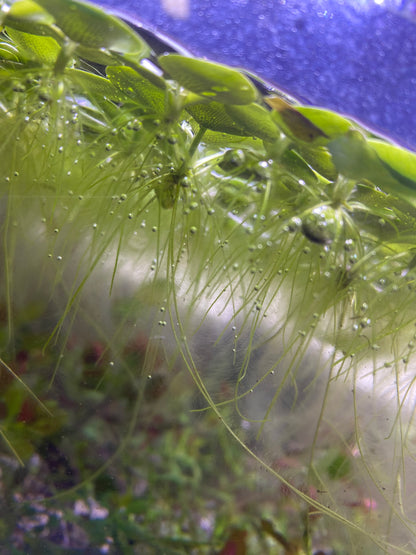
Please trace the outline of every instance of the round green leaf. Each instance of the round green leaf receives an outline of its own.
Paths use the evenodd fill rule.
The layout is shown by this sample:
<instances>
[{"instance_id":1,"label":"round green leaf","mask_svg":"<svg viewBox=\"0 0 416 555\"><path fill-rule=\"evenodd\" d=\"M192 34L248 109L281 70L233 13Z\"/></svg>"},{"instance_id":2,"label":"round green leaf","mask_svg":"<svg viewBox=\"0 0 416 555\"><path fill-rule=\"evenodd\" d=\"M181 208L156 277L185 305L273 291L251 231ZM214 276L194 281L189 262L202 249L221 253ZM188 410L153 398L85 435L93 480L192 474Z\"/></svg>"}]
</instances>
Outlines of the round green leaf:
<instances>
[{"instance_id":1,"label":"round green leaf","mask_svg":"<svg viewBox=\"0 0 416 555\"><path fill-rule=\"evenodd\" d=\"M122 100L124 96L120 92L110 81L110 80L94 74L84 71L70 68L65 71L65 76L68 77L73 84L75 88L80 90L84 94L93 98L97 96L117 101Z\"/></svg>"},{"instance_id":2,"label":"round green leaf","mask_svg":"<svg viewBox=\"0 0 416 555\"><path fill-rule=\"evenodd\" d=\"M309 165L311 168L322 176L330 181L335 181L338 176L338 172L334 164L331 156L327 149L323 147L316 147L312 148L308 146L298 144L300 145L296 145L296 150Z\"/></svg>"},{"instance_id":3,"label":"round green leaf","mask_svg":"<svg viewBox=\"0 0 416 555\"><path fill-rule=\"evenodd\" d=\"M376 152L379 158L386 164L393 175L402 181L408 180L414 183L413 187L416 193L416 153L407 150L398 146L376 139L368 139L368 143Z\"/></svg>"},{"instance_id":4,"label":"round green leaf","mask_svg":"<svg viewBox=\"0 0 416 555\"><path fill-rule=\"evenodd\" d=\"M210 62L196 58L190 58L175 54L160 56L158 60L162 68L175 80L186 89L202 96L207 99L226 104L248 104L254 101L257 96L257 92L253 84L244 76L238 71L227 66Z\"/></svg>"},{"instance_id":5,"label":"round green leaf","mask_svg":"<svg viewBox=\"0 0 416 555\"><path fill-rule=\"evenodd\" d=\"M195 104L187 106L186 110L197 122L201 126L221 133L225 133L233 135L246 136L250 136L251 133L241 128L226 111L224 104L216 102L212 102L208 104Z\"/></svg>"},{"instance_id":6,"label":"round green leaf","mask_svg":"<svg viewBox=\"0 0 416 555\"><path fill-rule=\"evenodd\" d=\"M12 4L7 12L3 22L5 26L24 32L36 35L50 35L54 36L56 34L56 30L52 28L54 21L54 17L49 13L43 9L35 2L31 0L20 0Z\"/></svg>"},{"instance_id":7,"label":"round green leaf","mask_svg":"<svg viewBox=\"0 0 416 555\"><path fill-rule=\"evenodd\" d=\"M297 106L297 111L304 116L314 125L318 128L330 139L332 139L345 133L352 127L352 123L347 119L340 115L331 111L307 106Z\"/></svg>"},{"instance_id":8,"label":"round green leaf","mask_svg":"<svg viewBox=\"0 0 416 555\"><path fill-rule=\"evenodd\" d=\"M165 91L157 87L147 79L138 73L132 68L124 66L111 66L106 69L109 80L126 95L138 103L151 108L156 113L163 113L165 105Z\"/></svg>"},{"instance_id":9,"label":"round green leaf","mask_svg":"<svg viewBox=\"0 0 416 555\"><path fill-rule=\"evenodd\" d=\"M61 48L57 42L52 37L35 35L13 29L7 28L7 34L19 48L19 52L21 53L29 59L38 61L46 65L53 65L56 61L59 55Z\"/></svg>"},{"instance_id":10,"label":"round green leaf","mask_svg":"<svg viewBox=\"0 0 416 555\"><path fill-rule=\"evenodd\" d=\"M56 23L69 38L78 43L90 48L105 49L125 54L134 54L139 57L143 57L148 54L150 50L147 44L126 24L115 17L105 13L101 9L90 4L73 0L38 0L39 4L55 18Z\"/></svg>"},{"instance_id":11,"label":"round green leaf","mask_svg":"<svg viewBox=\"0 0 416 555\"><path fill-rule=\"evenodd\" d=\"M280 133L278 128L272 120L269 112L259 105L255 103L243 106L229 105L225 105L225 109L227 113L234 121L238 126L252 136L267 141L274 141L279 137Z\"/></svg>"},{"instance_id":12,"label":"round green leaf","mask_svg":"<svg viewBox=\"0 0 416 555\"><path fill-rule=\"evenodd\" d=\"M265 98L266 103L272 108L272 116L273 118L286 135L298 141L306 143L312 143L319 146L328 142L329 136L322 130L306 117L295 107L289 104L279 96Z\"/></svg>"}]
</instances>

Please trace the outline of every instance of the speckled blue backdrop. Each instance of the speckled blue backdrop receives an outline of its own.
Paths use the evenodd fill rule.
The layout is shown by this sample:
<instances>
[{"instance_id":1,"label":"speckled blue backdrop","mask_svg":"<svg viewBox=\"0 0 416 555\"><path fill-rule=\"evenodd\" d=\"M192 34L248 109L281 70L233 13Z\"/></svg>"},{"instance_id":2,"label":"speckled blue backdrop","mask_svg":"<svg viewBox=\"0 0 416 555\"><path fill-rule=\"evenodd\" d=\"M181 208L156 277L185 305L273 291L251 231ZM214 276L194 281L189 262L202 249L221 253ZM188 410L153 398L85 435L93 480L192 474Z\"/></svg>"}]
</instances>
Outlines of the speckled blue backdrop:
<instances>
[{"instance_id":1,"label":"speckled blue backdrop","mask_svg":"<svg viewBox=\"0 0 416 555\"><path fill-rule=\"evenodd\" d=\"M157 0L95 0L100 4L129 15L138 21L177 40L197 55L203 55L215 60L248 68L292 94L313 104L335 109L351 115L400 142L416 150L416 2L399 0Z\"/></svg>"}]
</instances>

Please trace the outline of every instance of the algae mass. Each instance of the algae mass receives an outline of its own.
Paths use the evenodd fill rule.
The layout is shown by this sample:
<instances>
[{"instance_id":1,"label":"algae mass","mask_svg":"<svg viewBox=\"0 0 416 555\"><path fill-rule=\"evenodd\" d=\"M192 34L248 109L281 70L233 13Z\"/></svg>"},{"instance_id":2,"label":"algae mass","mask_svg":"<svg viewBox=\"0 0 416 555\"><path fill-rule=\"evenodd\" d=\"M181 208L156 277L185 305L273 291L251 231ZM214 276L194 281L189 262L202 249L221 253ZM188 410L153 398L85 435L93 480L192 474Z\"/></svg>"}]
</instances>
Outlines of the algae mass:
<instances>
[{"instance_id":1,"label":"algae mass","mask_svg":"<svg viewBox=\"0 0 416 555\"><path fill-rule=\"evenodd\" d=\"M416 542L414 483L415 462L414 401L415 311L416 154L389 143L341 114L299 104L275 89L264 96L244 71L178 54L156 55L146 41L118 19L89 4L71 0L20 0L1 4L0 76L1 242L1 389L0 394L2 487L5 492L0 543L17 550L44 549L58 553L67 519L76 527L66 536L67 548L101 548L110 553L227 553L238 544L242 553L414 553Z\"/></svg>"}]
</instances>

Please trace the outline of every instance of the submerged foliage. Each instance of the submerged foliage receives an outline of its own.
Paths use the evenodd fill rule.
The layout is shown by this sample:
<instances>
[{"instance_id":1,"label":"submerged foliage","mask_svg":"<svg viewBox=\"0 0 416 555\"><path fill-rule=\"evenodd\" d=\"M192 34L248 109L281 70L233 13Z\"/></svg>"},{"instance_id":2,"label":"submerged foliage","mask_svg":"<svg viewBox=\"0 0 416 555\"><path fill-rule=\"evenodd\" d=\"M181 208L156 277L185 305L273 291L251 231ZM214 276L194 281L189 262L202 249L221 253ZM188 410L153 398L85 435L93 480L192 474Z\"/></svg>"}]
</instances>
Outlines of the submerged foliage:
<instances>
[{"instance_id":1,"label":"submerged foliage","mask_svg":"<svg viewBox=\"0 0 416 555\"><path fill-rule=\"evenodd\" d=\"M357 554L368 541L368 552L413 553L416 540L415 503L411 489L415 452L413 413L415 326L416 155L389 143L348 118L323 109L299 106L276 90L265 98L243 72L207 61L173 54L158 56L128 25L92 6L75 0L19 0L2 4L0 46L0 136L2 217L1 334L3 448L24 463L67 431L65 421L78 422L70 407L78 402L101 407L104 421L110 418L103 407L110 397L125 420L116 430L120 440L106 440L103 459L82 467L75 452L79 483L88 489L117 459L135 463L120 453L139 453L138 444L149 442L151 416L166 412L170 393L152 406L149 381L173 382L173 398L197 387L198 399L179 403L190 434L189 409L196 410L195 421L219 419L218 438L227 430L242 449L250 452L256 465L267 470L276 490L275 503L258 503L258 520L216 525L211 536L193 530L185 540L178 527L167 532L150 524L146 533L137 514L149 510L149 501L131 493L108 525L140 546L186 553L235 541L249 549L244 532L249 529L279 545L285 553L307 553L323 548ZM200 483L198 456L179 463ZM86 453L89 437L106 436L95 420L83 440ZM179 491L190 484L180 474L165 476ZM162 442L170 458L176 450L171 429ZM83 349L99 344L101 348L89 359ZM199 448L215 450L210 434ZM225 446L225 465L237 455ZM267 510L278 525L286 528L281 534L267 517ZM234 477L245 468L243 461L230 471ZM153 455L136 468L150 469ZM194 506L191 510L200 514L207 508ZM212 512L221 515L217 499ZM156 518L169 519L161 509Z\"/></svg>"}]
</instances>

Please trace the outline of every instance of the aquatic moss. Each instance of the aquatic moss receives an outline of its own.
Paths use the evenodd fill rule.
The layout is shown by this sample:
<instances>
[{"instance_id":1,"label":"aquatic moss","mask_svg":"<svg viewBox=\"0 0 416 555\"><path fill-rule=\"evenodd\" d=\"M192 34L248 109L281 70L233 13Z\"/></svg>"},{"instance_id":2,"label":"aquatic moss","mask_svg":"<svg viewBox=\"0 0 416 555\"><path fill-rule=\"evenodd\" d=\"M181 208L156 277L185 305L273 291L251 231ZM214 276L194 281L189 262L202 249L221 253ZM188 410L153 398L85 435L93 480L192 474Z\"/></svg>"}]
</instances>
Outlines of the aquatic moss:
<instances>
[{"instance_id":1,"label":"aquatic moss","mask_svg":"<svg viewBox=\"0 0 416 555\"><path fill-rule=\"evenodd\" d=\"M2 312L7 331L2 338L2 362L11 374L23 317L34 298L40 307L36 323L43 353L55 353L46 376L31 372L23 381L40 403L48 384L70 379L65 361L72 341L100 339L103 347L96 361L110 360L96 382L96 388L116 387L118 371L131 387L131 412L125 438L133 438L147 387L162 356L166 369L186 368L193 381L181 383L181 391L196 386L200 396L190 407L203 414L211 410L235 439L298 500L297 525L303 529L303 549L313 549L334 525L334 539L321 540L329 546L350 544L356 552L362 537L386 552L411 552L415 536L411 488L414 451L412 400L415 328L414 271L416 155L381 139L349 118L322 109L300 106L274 89L265 99L243 72L207 61L171 54L156 57L149 46L125 24L90 5L73 0L48 2L20 0L3 6L0 51L0 139L2 215ZM11 408L2 428L6 444L22 459L32 454L30 435L20 442ZM128 364L129 348L140 334L146 338L139 364Z\"/></svg>"}]
</instances>

